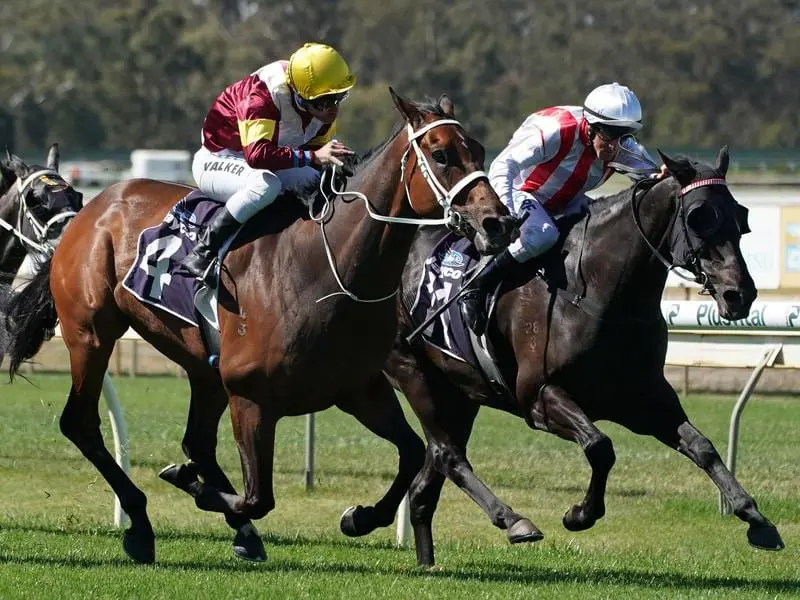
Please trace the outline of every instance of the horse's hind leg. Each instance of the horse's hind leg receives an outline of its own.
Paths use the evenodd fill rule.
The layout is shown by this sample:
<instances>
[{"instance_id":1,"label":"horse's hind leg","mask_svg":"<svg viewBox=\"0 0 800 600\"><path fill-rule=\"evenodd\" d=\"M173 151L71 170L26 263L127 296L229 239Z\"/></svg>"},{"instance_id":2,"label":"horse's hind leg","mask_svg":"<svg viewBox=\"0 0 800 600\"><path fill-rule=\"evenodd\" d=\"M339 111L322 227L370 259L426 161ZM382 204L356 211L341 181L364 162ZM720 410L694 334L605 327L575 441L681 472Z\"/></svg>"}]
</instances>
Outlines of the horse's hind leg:
<instances>
[{"instance_id":1,"label":"horse's hind leg","mask_svg":"<svg viewBox=\"0 0 800 600\"><path fill-rule=\"evenodd\" d=\"M380 374L362 390L351 393L335 404L342 410L354 416L373 433L391 442L397 447L399 455L398 473L384 497L372 507L357 506L348 508L342 516L340 524L342 532L351 537L366 535L378 527L384 527L393 523L397 509L412 481L423 464L426 446L413 430L406 419L395 393L383 375Z\"/></svg>"},{"instance_id":2,"label":"horse's hind leg","mask_svg":"<svg viewBox=\"0 0 800 600\"><path fill-rule=\"evenodd\" d=\"M234 487L218 463L216 453L219 422L228 404L228 397L217 375L189 374L191 392L189 412L186 429L182 444L183 450L190 461L182 465L168 465L158 474L161 478L195 497L200 489L198 476L211 487L228 494L237 495ZM266 560L266 554L260 535L250 519L241 515L225 512L225 519L229 526L237 532L233 544L233 551L236 556L249 560L258 561Z\"/></svg>"},{"instance_id":3,"label":"horse's hind leg","mask_svg":"<svg viewBox=\"0 0 800 600\"><path fill-rule=\"evenodd\" d=\"M564 389L553 385L547 385L539 392L537 400L532 404L532 419L548 431L564 439L575 442L581 447L592 470L590 482L583 501L571 507L565 514L562 521L565 527L571 531L582 531L591 527L606 513L604 500L608 477L616 458L611 440L594 425L581 408Z\"/></svg>"},{"instance_id":4,"label":"horse's hind leg","mask_svg":"<svg viewBox=\"0 0 800 600\"><path fill-rule=\"evenodd\" d=\"M424 465L412 483L409 492L410 518L414 531L416 552L418 564L422 566L431 566L435 565L434 546L432 536L432 522L438 503L443 485L447 478L434 467L434 457L429 445L429 450L426 454ZM426 430L426 437L430 438Z\"/></svg>"},{"instance_id":5,"label":"horse's hind leg","mask_svg":"<svg viewBox=\"0 0 800 600\"><path fill-rule=\"evenodd\" d=\"M241 496L219 489L207 482L195 481L191 492L199 509L215 512L228 513L250 519L258 519L267 515L275 506L273 487L273 465L275 432L277 421L280 415L270 410L268 406L252 400L248 397L232 393L229 397L229 403L234 436L240 456L245 487L245 495Z\"/></svg>"},{"instance_id":6,"label":"horse's hind leg","mask_svg":"<svg viewBox=\"0 0 800 600\"><path fill-rule=\"evenodd\" d=\"M146 511L147 499L143 492L136 487L116 462L105 446L101 432L98 405L105 372L114 344L114 340L102 340L93 332L79 331L62 321L62 332L70 354L72 385L68 399L60 420L61 432L76 445L87 459L96 467L118 496L122 508L131 518L131 527L124 532L123 546L127 554L138 563L153 563L155 559L155 544L154 533Z\"/></svg>"},{"instance_id":7,"label":"horse's hind leg","mask_svg":"<svg viewBox=\"0 0 800 600\"><path fill-rule=\"evenodd\" d=\"M708 474L720 491L735 515L749 524L747 536L750 544L758 549L779 550L784 548L784 544L776 527L760 512L754 499L748 494L723 463L718 453L710 441L690 423L673 388L665 380L656 387L655 393L648 389L647 394L653 398L653 404L637 403L643 410L625 419L617 421L635 432L653 436L668 446L685 455Z\"/></svg>"}]
</instances>

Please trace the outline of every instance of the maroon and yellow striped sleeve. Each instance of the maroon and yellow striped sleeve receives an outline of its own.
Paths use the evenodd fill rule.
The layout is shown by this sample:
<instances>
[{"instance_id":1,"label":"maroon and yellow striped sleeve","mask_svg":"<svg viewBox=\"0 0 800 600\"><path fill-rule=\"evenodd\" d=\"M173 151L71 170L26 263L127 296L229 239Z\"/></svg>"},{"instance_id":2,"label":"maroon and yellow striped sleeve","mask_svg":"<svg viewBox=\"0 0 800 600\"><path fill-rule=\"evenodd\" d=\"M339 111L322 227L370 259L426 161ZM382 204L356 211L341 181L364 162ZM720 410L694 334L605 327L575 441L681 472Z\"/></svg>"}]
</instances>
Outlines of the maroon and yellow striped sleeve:
<instances>
[{"instance_id":1,"label":"maroon and yellow striped sleeve","mask_svg":"<svg viewBox=\"0 0 800 600\"><path fill-rule=\"evenodd\" d=\"M250 76L255 80L248 94L237 103L236 117L238 130L245 159L251 167L272 170L272 171L304 166L312 161L309 152L278 145L280 122L281 115L263 81L254 76Z\"/></svg>"}]
</instances>

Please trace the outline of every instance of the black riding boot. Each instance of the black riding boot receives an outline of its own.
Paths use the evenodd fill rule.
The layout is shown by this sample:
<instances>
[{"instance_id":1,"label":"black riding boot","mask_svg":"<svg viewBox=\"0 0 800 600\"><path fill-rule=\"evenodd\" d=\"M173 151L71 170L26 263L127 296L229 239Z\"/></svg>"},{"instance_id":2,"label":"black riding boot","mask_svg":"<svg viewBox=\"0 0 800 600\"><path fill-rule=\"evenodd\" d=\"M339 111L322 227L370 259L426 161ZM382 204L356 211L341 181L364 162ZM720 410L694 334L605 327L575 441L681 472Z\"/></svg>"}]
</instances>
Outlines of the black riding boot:
<instances>
[{"instance_id":1,"label":"black riding boot","mask_svg":"<svg viewBox=\"0 0 800 600\"><path fill-rule=\"evenodd\" d=\"M197 279L202 281L209 267L217 257L220 249L223 245L242 225L228 212L227 208L223 208L201 233L195 246L182 262L183 269Z\"/></svg>"},{"instance_id":2,"label":"black riding boot","mask_svg":"<svg viewBox=\"0 0 800 600\"><path fill-rule=\"evenodd\" d=\"M488 265L470 285L469 289L460 297L461 311L470 329L478 336L483 335L487 324L486 297L500 282L503 278L517 262L507 248L493 258Z\"/></svg>"}]
</instances>

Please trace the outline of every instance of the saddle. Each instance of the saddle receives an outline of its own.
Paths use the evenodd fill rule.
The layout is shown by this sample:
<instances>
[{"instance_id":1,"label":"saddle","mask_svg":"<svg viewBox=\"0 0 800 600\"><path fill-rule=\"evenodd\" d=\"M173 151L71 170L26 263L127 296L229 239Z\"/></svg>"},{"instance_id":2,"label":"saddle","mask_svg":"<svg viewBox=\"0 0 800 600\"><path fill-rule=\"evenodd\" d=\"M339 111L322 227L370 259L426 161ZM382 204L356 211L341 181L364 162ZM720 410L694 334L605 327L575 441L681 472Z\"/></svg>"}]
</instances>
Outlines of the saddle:
<instances>
[{"instance_id":1,"label":"saddle","mask_svg":"<svg viewBox=\"0 0 800 600\"><path fill-rule=\"evenodd\" d=\"M269 206L258 213L231 239L221 249L210 278L211 285L205 285L179 267L183 259L193 248L202 229L210 223L225 204L207 197L198 190L193 190L177 202L160 223L141 232L137 244L137 255L121 285L142 302L158 308L195 327L199 326L212 366L217 366L220 345L219 336L218 303L233 307L237 305L235 290L231 291L221 284L221 274L226 254L232 250L266 235L279 233L296 221L310 219L309 208L317 215L325 199L317 188L296 192L284 192ZM347 175L337 170L334 186L338 189L345 187ZM330 185L331 171L325 171L321 183ZM352 167L345 170L352 175Z\"/></svg>"}]
</instances>

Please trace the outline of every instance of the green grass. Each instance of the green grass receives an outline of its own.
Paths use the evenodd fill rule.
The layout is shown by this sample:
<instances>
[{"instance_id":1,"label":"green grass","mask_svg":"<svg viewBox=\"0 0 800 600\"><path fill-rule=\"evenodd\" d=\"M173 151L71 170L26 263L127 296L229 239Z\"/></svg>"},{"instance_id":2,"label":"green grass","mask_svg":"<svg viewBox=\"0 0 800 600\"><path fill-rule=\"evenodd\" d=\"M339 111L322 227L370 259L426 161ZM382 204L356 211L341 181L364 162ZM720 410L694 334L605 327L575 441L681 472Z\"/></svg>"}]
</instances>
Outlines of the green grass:
<instances>
[{"instance_id":1,"label":"green grass","mask_svg":"<svg viewBox=\"0 0 800 600\"><path fill-rule=\"evenodd\" d=\"M521 420L487 409L480 414L470 448L470 459L479 475L514 509L532 519L545 533L546 539L533 546L509 546L505 537L461 491L447 483L434 524L438 566L432 570L418 569L412 548L395 549L393 527L354 541L338 533L339 514L350 504L372 504L387 488L396 467L395 449L362 428L355 420L333 409L317 416L317 485L310 495L303 486L304 419L286 419L279 424L275 463L276 510L259 523L270 557L266 564L253 565L231 557L231 534L220 516L198 511L190 498L159 480L156 474L164 464L183 460L180 448L188 399L186 381L172 378L120 378L115 382L124 406L131 440L132 478L149 497L149 512L157 534L157 565L148 568L131 563L121 550L120 533L111 526L113 494L97 472L58 431L58 420L69 383L65 376L36 374L33 386L22 381L0 388L0 598L371 598L766 598L800 596L800 399L757 396L747 407L742 426L738 478L781 532L788 549L778 553L757 552L747 545L743 522L717 514L716 487L689 461L651 439L638 437L608 422L599 426L613 438L618 459L609 483L606 517L591 530L577 534L566 531L559 522L564 511L582 497L590 471L577 447L547 434L530 431ZM724 452L732 397L691 398L685 405L695 424ZM220 463L239 485L239 464L226 415L220 431Z\"/></svg>"}]
</instances>

